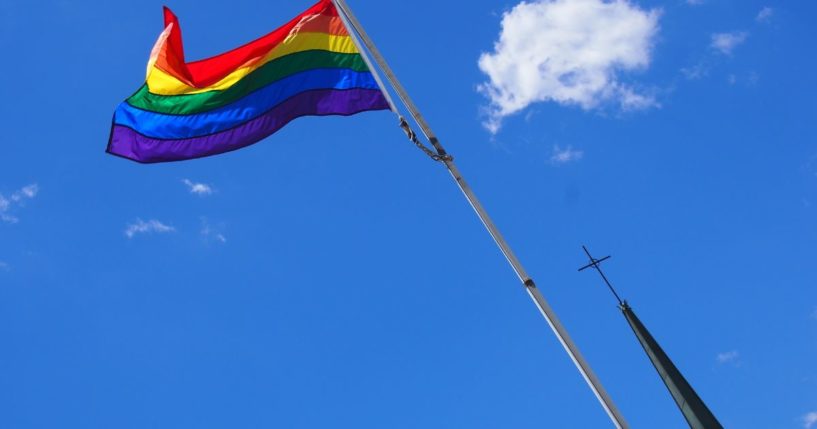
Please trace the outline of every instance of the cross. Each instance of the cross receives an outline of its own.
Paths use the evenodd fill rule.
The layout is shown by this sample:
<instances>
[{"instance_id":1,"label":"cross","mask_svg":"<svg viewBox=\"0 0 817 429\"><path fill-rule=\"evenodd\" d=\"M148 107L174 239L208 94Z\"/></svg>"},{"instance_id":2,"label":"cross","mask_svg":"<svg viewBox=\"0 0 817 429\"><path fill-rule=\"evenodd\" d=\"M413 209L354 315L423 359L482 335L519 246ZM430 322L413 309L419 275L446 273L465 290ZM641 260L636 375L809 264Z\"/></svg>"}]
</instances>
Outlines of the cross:
<instances>
[{"instance_id":1,"label":"cross","mask_svg":"<svg viewBox=\"0 0 817 429\"><path fill-rule=\"evenodd\" d=\"M610 290L618 301L620 306L626 305L619 296L603 272L601 268L600 263L607 260L612 257L608 255L600 259L595 259L590 253L586 246L583 245L582 247L584 251L587 255L590 260L590 263L578 269L579 273L580 272L588 268L595 268L598 272Z\"/></svg>"}]
</instances>

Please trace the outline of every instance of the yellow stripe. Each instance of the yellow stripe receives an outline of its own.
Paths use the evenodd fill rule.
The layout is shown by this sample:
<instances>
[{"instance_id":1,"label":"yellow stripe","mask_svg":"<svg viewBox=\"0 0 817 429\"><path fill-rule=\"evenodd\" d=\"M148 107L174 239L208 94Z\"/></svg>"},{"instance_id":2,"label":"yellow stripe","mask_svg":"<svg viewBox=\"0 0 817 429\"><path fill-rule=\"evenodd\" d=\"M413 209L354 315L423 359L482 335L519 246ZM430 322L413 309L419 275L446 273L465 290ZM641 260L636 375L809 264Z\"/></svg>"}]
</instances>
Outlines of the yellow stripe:
<instances>
[{"instance_id":1,"label":"yellow stripe","mask_svg":"<svg viewBox=\"0 0 817 429\"><path fill-rule=\"evenodd\" d=\"M273 60L296 52L310 50L323 50L341 53L357 53L358 51L350 36L336 36L323 33L302 33L292 39L277 46L268 53L259 61L251 61L246 65L235 70L215 84L202 88L192 87L157 67L153 67L147 78L149 92L160 95L175 95L194 94L217 90L225 90L258 68Z\"/></svg>"}]
</instances>

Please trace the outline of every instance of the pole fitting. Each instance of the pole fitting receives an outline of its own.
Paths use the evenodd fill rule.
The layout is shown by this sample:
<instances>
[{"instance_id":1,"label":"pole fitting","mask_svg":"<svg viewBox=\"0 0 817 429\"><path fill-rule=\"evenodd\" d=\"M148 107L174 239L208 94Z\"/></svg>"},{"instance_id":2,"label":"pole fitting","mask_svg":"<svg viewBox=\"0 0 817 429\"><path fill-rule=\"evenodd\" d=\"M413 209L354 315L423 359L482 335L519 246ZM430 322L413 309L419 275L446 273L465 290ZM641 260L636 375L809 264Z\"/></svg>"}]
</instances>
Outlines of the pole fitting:
<instances>
[{"instance_id":1,"label":"pole fitting","mask_svg":"<svg viewBox=\"0 0 817 429\"><path fill-rule=\"evenodd\" d=\"M430 137L429 139L432 146L436 149L438 154L441 156L445 156L448 154L445 150L441 145L439 141L436 137Z\"/></svg>"},{"instance_id":2,"label":"pole fitting","mask_svg":"<svg viewBox=\"0 0 817 429\"><path fill-rule=\"evenodd\" d=\"M524 281L525 288L536 288L536 286L533 280L534 279L529 278Z\"/></svg>"}]
</instances>

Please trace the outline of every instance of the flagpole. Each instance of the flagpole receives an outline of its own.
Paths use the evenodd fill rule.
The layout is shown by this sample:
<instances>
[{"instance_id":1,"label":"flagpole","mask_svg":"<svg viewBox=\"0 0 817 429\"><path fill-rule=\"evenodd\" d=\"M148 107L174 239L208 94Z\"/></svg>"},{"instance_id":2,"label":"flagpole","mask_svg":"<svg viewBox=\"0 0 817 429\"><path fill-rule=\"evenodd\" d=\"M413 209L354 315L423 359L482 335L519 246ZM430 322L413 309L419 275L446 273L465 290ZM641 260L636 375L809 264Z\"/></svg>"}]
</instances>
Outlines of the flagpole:
<instances>
[{"instance_id":1,"label":"flagpole","mask_svg":"<svg viewBox=\"0 0 817 429\"><path fill-rule=\"evenodd\" d=\"M362 26L344 0L332 0L341 13L342 17L360 37L365 47L383 72L396 93L437 153L437 159L443 162L458 186L511 266L533 301L616 427L620 429L626 429L630 427L589 365L548 303L522 265L454 163L453 159L449 156L412 100ZM414 133L407 129L410 139Z\"/></svg>"}]
</instances>

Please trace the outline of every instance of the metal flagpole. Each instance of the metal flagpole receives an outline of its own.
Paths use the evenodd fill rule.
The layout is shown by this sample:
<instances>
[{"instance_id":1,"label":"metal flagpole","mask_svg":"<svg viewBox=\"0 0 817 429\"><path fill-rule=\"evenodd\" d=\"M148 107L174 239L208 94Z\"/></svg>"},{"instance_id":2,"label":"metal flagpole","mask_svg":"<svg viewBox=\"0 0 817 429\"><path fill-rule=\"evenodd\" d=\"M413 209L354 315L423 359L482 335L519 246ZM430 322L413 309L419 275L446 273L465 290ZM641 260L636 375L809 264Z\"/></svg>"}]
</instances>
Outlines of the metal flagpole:
<instances>
[{"instance_id":1,"label":"metal flagpole","mask_svg":"<svg viewBox=\"0 0 817 429\"><path fill-rule=\"evenodd\" d=\"M589 365L544 297L528 274L467 183L454 163L453 158L449 156L412 100L362 26L344 0L332 0L341 13L342 18L352 27L383 72L394 90L437 153L432 156L436 160L443 162L468 201L526 289L529 295L586 381L617 428L627 429L629 426ZM420 145L407 123L401 117L401 126L415 144Z\"/></svg>"}]
</instances>

